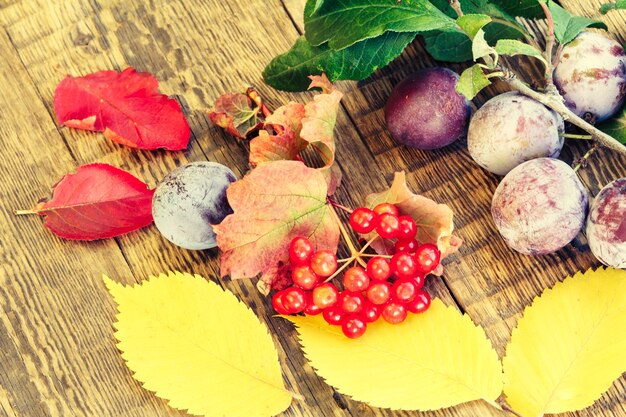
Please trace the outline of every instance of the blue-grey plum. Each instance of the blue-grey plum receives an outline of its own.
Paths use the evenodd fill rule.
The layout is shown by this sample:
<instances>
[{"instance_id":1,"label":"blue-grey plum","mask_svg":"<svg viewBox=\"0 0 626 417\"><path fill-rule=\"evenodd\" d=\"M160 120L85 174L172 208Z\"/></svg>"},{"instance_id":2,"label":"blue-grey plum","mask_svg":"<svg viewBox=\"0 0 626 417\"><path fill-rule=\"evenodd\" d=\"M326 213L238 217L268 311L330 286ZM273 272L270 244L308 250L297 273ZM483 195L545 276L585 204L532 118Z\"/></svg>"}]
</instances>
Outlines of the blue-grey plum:
<instances>
[{"instance_id":1,"label":"blue-grey plum","mask_svg":"<svg viewBox=\"0 0 626 417\"><path fill-rule=\"evenodd\" d=\"M563 146L563 137L564 123L562 117L535 100L516 92L508 92L496 96L485 103L473 116L470 122L468 134L468 149L471 156L479 165L489 171L499 175L505 175L515 167L526 161L541 157L558 157Z\"/></svg>"},{"instance_id":2,"label":"blue-grey plum","mask_svg":"<svg viewBox=\"0 0 626 417\"><path fill-rule=\"evenodd\" d=\"M591 251L600 261L606 265L617 268L626 269L626 178L621 178L605 186L597 195L592 203L586 226L586 233Z\"/></svg>"},{"instance_id":3,"label":"blue-grey plum","mask_svg":"<svg viewBox=\"0 0 626 417\"><path fill-rule=\"evenodd\" d=\"M152 211L156 226L163 236L176 245L188 249L199 250L217 247L216 238L211 225L219 224L232 210L227 201L226 191L230 184L236 180L235 174L226 166L213 162L195 162L177 168L168 174L158 185L154 193Z\"/></svg>"},{"instance_id":4,"label":"blue-grey plum","mask_svg":"<svg viewBox=\"0 0 626 417\"><path fill-rule=\"evenodd\" d=\"M554 72L554 81L569 108L580 117L598 122L610 118L623 106L626 95L626 54L623 47L616 41L598 33L584 32L570 43L564 47Z\"/></svg>"},{"instance_id":5,"label":"blue-grey plum","mask_svg":"<svg viewBox=\"0 0 626 417\"><path fill-rule=\"evenodd\" d=\"M524 163L510 171L503 179L494 193L491 210L496 227L508 245L518 252L528 255L541 255L553 252L561 248L574 239L584 225L588 204L587 191L571 167L559 160L548 158L539 158Z\"/></svg>"},{"instance_id":6,"label":"blue-grey plum","mask_svg":"<svg viewBox=\"0 0 626 417\"><path fill-rule=\"evenodd\" d=\"M468 100L455 90L459 77L456 73L446 68L437 67L422 70L408 77L395 87L387 101L385 108L385 118L388 129L395 140L408 146L427 150L440 148L450 144L466 134L467 124L471 110Z\"/></svg>"}]
</instances>

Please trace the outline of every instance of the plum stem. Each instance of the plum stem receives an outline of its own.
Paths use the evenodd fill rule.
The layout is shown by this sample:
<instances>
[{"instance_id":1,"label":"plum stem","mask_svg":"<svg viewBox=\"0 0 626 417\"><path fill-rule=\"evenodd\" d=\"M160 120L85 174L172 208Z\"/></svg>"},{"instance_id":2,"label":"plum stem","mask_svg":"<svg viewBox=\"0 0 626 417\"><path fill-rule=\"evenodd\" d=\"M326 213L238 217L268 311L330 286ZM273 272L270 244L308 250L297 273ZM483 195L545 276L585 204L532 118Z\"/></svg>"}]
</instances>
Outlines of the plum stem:
<instances>
[{"instance_id":1,"label":"plum stem","mask_svg":"<svg viewBox=\"0 0 626 417\"><path fill-rule=\"evenodd\" d=\"M582 168L586 167L588 163L588 159L598 150L599 146L596 142L578 161L577 164L573 167L573 171L576 172L581 168Z\"/></svg>"},{"instance_id":2,"label":"plum stem","mask_svg":"<svg viewBox=\"0 0 626 417\"><path fill-rule=\"evenodd\" d=\"M548 32L546 40L545 56L546 62L545 77L546 85L549 86L553 84L553 53L555 43L554 22L552 15L545 1L539 1L540 4L546 16L547 22Z\"/></svg>"},{"instance_id":3,"label":"plum stem","mask_svg":"<svg viewBox=\"0 0 626 417\"><path fill-rule=\"evenodd\" d=\"M594 138L590 135L581 135L565 133L563 133L559 135L564 138L576 139L585 140L591 140Z\"/></svg>"},{"instance_id":4,"label":"plum stem","mask_svg":"<svg viewBox=\"0 0 626 417\"><path fill-rule=\"evenodd\" d=\"M508 82L511 88L523 94L536 100L555 111L559 114L567 121L589 133L596 142L600 145L626 155L626 147L614 138L598 129L578 116L566 107L562 98L556 89L548 89L546 93L541 93L534 90L525 83L517 78L511 71L505 70L505 77L502 78Z\"/></svg>"}]
</instances>

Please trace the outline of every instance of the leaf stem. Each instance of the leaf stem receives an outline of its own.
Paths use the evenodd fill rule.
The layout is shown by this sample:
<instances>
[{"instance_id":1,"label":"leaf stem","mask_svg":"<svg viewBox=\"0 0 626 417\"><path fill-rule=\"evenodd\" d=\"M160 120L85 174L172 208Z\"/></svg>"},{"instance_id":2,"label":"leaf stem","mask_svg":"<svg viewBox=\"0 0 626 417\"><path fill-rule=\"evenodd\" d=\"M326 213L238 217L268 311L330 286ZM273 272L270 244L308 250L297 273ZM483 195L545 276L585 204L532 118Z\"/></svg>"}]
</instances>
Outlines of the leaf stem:
<instances>
[{"instance_id":1,"label":"leaf stem","mask_svg":"<svg viewBox=\"0 0 626 417\"><path fill-rule=\"evenodd\" d=\"M503 77L505 74L503 72L499 71L491 73L490 73L485 76L488 78L499 77Z\"/></svg>"},{"instance_id":2,"label":"leaf stem","mask_svg":"<svg viewBox=\"0 0 626 417\"><path fill-rule=\"evenodd\" d=\"M521 415L511 408L503 401L499 401L499 403L498 403L501 409L502 410L517 417L522 417Z\"/></svg>"},{"instance_id":3,"label":"leaf stem","mask_svg":"<svg viewBox=\"0 0 626 417\"><path fill-rule=\"evenodd\" d=\"M353 212L353 210L343 205L342 205L335 201L330 198L327 198L328 202L333 206L338 208L350 214L354 213Z\"/></svg>"},{"instance_id":4,"label":"leaf stem","mask_svg":"<svg viewBox=\"0 0 626 417\"><path fill-rule=\"evenodd\" d=\"M589 133L598 144L605 147L626 155L626 146L623 145L613 137L601 131L578 116L566 107L562 98L557 91L551 90L546 93L541 93L534 90L525 83L517 78L510 70L505 70L505 75L504 80L508 82L511 87L523 94L536 100L557 112L567 121Z\"/></svg>"},{"instance_id":5,"label":"leaf stem","mask_svg":"<svg viewBox=\"0 0 626 417\"><path fill-rule=\"evenodd\" d=\"M585 168L586 167L588 163L588 159L598 150L599 146L596 142L578 161L576 165L573 167L573 171L576 172L581 168Z\"/></svg>"},{"instance_id":6,"label":"leaf stem","mask_svg":"<svg viewBox=\"0 0 626 417\"><path fill-rule=\"evenodd\" d=\"M546 62L545 77L546 85L548 86L553 85L553 53L555 43L554 22L552 15L548 7L546 2L544 0L540 0L539 2L546 16L547 22L548 32L546 40L545 56Z\"/></svg>"},{"instance_id":7,"label":"leaf stem","mask_svg":"<svg viewBox=\"0 0 626 417\"><path fill-rule=\"evenodd\" d=\"M30 209L28 210L14 210L14 215L29 215L38 214L38 212L34 210Z\"/></svg>"},{"instance_id":8,"label":"leaf stem","mask_svg":"<svg viewBox=\"0 0 626 417\"><path fill-rule=\"evenodd\" d=\"M585 140L591 140L594 138L590 135L583 135L573 134L563 133L559 135L564 138L576 139Z\"/></svg>"}]
</instances>

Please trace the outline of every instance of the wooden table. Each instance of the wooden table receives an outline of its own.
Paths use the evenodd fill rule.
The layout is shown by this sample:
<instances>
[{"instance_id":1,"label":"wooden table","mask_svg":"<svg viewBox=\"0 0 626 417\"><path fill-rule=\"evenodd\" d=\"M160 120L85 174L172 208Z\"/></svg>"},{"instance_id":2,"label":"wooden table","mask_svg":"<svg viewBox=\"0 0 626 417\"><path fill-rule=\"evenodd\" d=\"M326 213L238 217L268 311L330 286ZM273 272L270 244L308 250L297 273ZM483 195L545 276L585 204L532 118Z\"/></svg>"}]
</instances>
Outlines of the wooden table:
<instances>
[{"instance_id":1,"label":"wooden table","mask_svg":"<svg viewBox=\"0 0 626 417\"><path fill-rule=\"evenodd\" d=\"M45 230L37 217L15 217L12 210L31 207L61 176L88 162L106 162L130 171L153 186L170 170L189 161L211 160L226 164L242 177L247 167L247 146L228 137L209 122L206 112L218 95L254 83L274 108L287 100L307 100L310 94L285 94L263 85L259 73L272 56L289 48L302 31L302 0L230 1L204 0L0 0L0 174L0 225L2 229L0 257L0 416L184 416L135 382L118 353L113 338L114 305L101 280L103 272L119 282L134 283L165 270L190 271L218 281L217 251L190 252L171 245L152 227L118 238L90 243L63 241ZM417 40L400 59L362 83L339 83L345 94L337 126L338 158L345 180L336 198L346 205L357 206L365 195L389 185L395 170L407 170L410 188L453 207L458 233L465 241L459 253L448 259L444 279L429 279L428 290L450 304L455 304L484 328L501 356L520 313L542 290L578 270L600 265L591 255L583 236L553 255L527 258L508 249L494 228L489 212L491 197L499 179L473 164L462 142L438 151L424 152L396 145L385 129L381 110L392 87L408 74L433 63ZM103 69L121 69L130 66L156 74L163 92L177 96L193 130L191 144L186 152L142 152L119 146L98 135L57 126L51 102L56 84L67 74L80 75ZM393 412L372 408L337 393L313 373L300 352L292 326L271 316L270 303L257 292L253 282L224 281L220 283L240 296L270 326L279 349L287 385L305 397L283 414L293 416L481 416L501 414L478 402L432 413ZM583 173L592 192L597 192L601 183L626 175L626 159L602 150ZM626 381L623 377L590 409L574 414L578 416L626 416ZM615 11L604 19L623 42L626 35L626 15ZM594 15L601 0L569 0L561 2L572 10ZM583 154L588 144L568 144L562 158L569 162ZM498 85L475 100L478 105L506 86ZM526 73L536 71L528 65Z\"/></svg>"}]
</instances>

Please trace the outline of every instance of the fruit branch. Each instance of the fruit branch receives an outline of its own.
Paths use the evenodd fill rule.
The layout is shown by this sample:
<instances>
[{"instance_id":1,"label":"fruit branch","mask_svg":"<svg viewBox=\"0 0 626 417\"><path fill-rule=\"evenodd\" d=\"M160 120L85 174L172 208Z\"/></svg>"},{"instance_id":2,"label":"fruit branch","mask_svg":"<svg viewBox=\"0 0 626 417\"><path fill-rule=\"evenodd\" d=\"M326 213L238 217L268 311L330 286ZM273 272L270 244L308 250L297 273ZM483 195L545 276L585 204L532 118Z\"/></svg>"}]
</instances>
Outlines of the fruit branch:
<instances>
[{"instance_id":1,"label":"fruit branch","mask_svg":"<svg viewBox=\"0 0 626 417\"><path fill-rule=\"evenodd\" d=\"M349 233L346 229L337 213L334 208L334 206L328 198L329 207L332 214L339 228L341 234L350 252L352 258L357 260L363 267L366 264L357 256L359 252L356 248L351 238ZM349 264L348 262L337 271L339 271Z\"/></svg>"},{"instance_id":2,"label":"fruit branch","mask_svg":"<svg viewBox=\"0 0 626 417\"><path fill-rule=\"evenodd\" d=\"M546 62L545 79L548 90L553 84L553 52L555 43L554 22L552 15L545 1L538 1L546 15L547 21L548 32L546 40L545 56Z\"/></svg>"},{"instance_id":3,"label":"fruit branch","mask_svg":"<svg viewBox=\"0 0 626 417\"><path fill-rule=\"evenodd\" d=\"M541 93L534 90L524 82L520 80L509 70L503 68L505 75L504 80L515 90L538 101L561 115L563 119L580 128L589 133L596 142L602 146L626 155L626 147L614 138L598 129L578 116L566 107L562 97L557 92L549 90L549 93Z\"/></svg>"},{"instance_id":4,"label":"fruit branch","mask_svg":"<svg viewBox=\"0 0 626 417\"><path fill-rule=\"evenodd\" d=\"M366 250L379 236L374 236L362 247L360 251L353 253L351 257L344 259L338 260L338 262L342 262L344 264L340 268L335 271L332 275L327 278L324 282L329 282L341 273L345 269L350 265L352 261L357 261L361 266L366 267L366 265L361 258L364 254Z\"/></svg>"},{"instance_id":5,"label":"fruit branch","mask_svg":"<svg viewBox=\"0 0 626 417\"><path fill-rule=\"evenodd\" d=\"M573 171L576 172L581 168L585 168L587 166L588 160L594 153L598 150L599 146L596 142L578 161L576 166L573 167Z\"/></svg>"}]
</instances>

